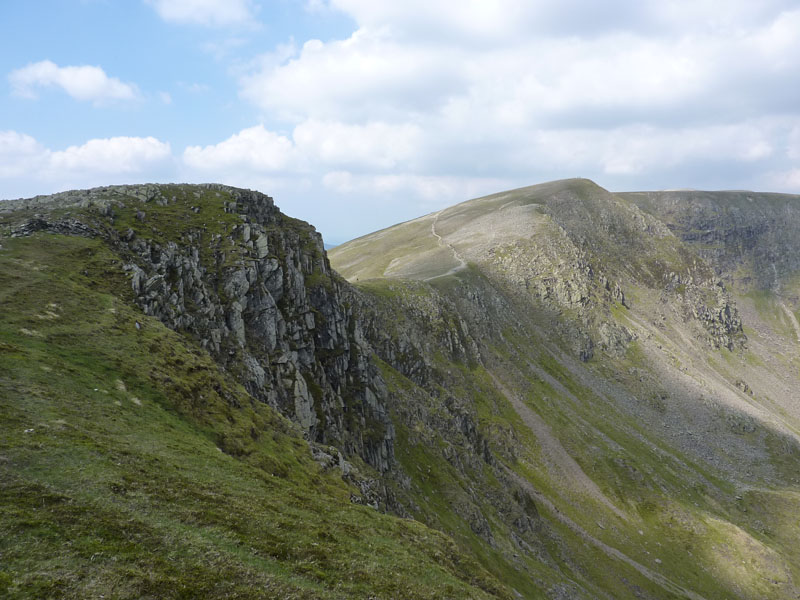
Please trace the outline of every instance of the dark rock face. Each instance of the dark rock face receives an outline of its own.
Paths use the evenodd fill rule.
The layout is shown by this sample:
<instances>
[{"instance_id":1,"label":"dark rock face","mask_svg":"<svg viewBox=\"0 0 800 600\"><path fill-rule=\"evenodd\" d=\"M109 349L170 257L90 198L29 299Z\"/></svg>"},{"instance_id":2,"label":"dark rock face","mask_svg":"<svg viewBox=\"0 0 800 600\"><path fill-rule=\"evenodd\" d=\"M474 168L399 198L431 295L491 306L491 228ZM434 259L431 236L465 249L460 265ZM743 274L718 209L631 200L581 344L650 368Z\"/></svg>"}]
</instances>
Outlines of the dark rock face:
<instances>
[{"instance_id":1,"label":"dark rock face","mask_svg":"<svg viewBox=\"0 0 800 600\"><path fill-rule=\"evenodd\" d=\"M363 325L364 334L379 358L415 385L406 389L389 391L387 404L398 427L404 428L408 446L434 449L463 480L471 482L468 493L455 493L451 500L451 510L469 525L471 531L492 547L496 547L495 535L481 508L485 491L491 489L486 473L490 472L503 491L491 493L492 505L510 526L515 545L520 548L537 545L539 517L535 504L496 457L485 434L480 428L473 394L480 394L454 365L461 365L466 369L483 365L484 344L490 339L498 340L496 327L513 313L501 296L494 292L488 283L474 287L464 285L448 296L423 283L405 281L398 285L390 284L378 294L365 294L351 288L349 297ZM397 514L406 515L414 508L414 494L406 495L410 484L409 474L399 470L391 474L398 490L391 507ZM508 455L513 457L514 449L508 448ZM471 390L465 397L463 390L467 388Z\"/></svg>"},{"instance_id":2,"label":"dark rock face","mask_svg":"<svg viewBox=\"0 0 800 600\"><path fill-rule=\"evenodd\" d=\"M31 235L39 231L48 231L54 233L66 235L74 235L86 237L93 237L99 234L97 231L76 219L50 220L45 216L37 214L31 219L24 223L13 232L11 237L18 237Z\"/></svg>"},{"instance_id":3,"label":"dark rock face","mask_svg":"<svg viewBox=\"0 0 800 600\"><path fill-rule=\"evenodd\" d=\"M689 244L716 269L717 275L727 281L743 285L748 288L779 290L782 280L800 271L800 255L796 252L798 240L797 233L800 228L800 196L746 192L675 191L620 194L665 223L676 236Z\"/></svg>"},{"instance_id":4,"label":"dark rock face","mask_svg":"<svg viewBox=\"0 0 800 600\"><path fill-rule=\"evenodd\" d=\"M333 276L323 250L322 238L309 227L284 227L284 218L269 197L253 192L230 190L232 201L226 202L225 211L241 216L241 224L229 235L243 244L247 253L232 263L227 263L218 237L213 276L201 261L196 248L184 252L171 242L165 247L137 238L127 243L140 260L131 265L133 289L142 308L174 329L189 331L203 342L225 367L236 373L253 396L271 404L298 423L312 440L341 447L347 454L357 454L381 472L391 468L393 430L384 406L385 386L369 360L370 354L357 321L342 301L342 283Z\"/></svg>"},{"instance_id":5,"label":"dark rock face","mask_svg":"<svg viewBox=\"0 0 800 600\"><path fill-rule=\"evenodd\" d=\"M479 349L466 323L452 302L425 285L408 283L407 285L416 285L421 292L411 300L399 289L395 298L384 298L382 302L353 288L349 290L348 300L355 308L370 346L380 358L410 380L423 387L431 385L434 368L433 358L437 351L442 352L448 360L466 364L479 361Z\"/></svg>"},{"instance_id":6,"label":"dark rock face","mask_svg":"<svg viewBox=\"0 0 800 600\"><path fill-rule=\"evenodd\" d=\"M224 368L235 374L255 398L266 402L300 425L309 440L339 447L348 455L358 455L381 473L393 465L393 428L385 407L386 388L370 358L372 352L365 341L361 326L343 298L343 288L350 287L331 271L320 236L310 225L284 217L268 195L221 186L204 186L219 198L220 207L234 224L223 231L210 232L204 227L186 227L178 240L150 234L147 227L154 213L174 200L159 186L123 186L92 191L88 196L98 210L89 213L92 218L46 219L38 216L17 228L17 235L28 235L38 230L105 237L125 259L135 300L146 314L157 318L169 327L197 338ZM108 224L126 203L136 206L135 220L143 226L120 233ZM73 194L64 204L86 203L87 195Z\"/></svg>"},{"instance_id":7,"label":"dark rock face","mask_svg":"<svg viewBox=\"0 0 800 600\"><path fill-rule=\"evenodd\" d=\"M671 272L666 277L661 299L662 303L677 306L682 310L684 319L692 318L700 322L708 334L711 345L715 348L726 348L732 351L745 346L747 341L743 329L743 325L736 306L723 284L718 278L714 277L709 281L695 281L691 275L684 276Z\"/></svg>"}]
</instances>

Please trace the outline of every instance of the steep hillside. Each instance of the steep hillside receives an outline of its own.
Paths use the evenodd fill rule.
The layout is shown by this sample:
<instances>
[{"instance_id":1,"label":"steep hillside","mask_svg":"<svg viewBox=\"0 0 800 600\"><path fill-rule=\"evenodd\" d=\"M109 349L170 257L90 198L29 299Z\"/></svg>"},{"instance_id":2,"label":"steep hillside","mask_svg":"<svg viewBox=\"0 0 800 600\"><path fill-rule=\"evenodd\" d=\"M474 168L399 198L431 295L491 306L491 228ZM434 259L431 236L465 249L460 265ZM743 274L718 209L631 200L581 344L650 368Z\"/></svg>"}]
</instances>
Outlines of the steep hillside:
<instances>
[{"instance_id":1,"label":"steep hillside","mask_svg":"<svg viewBox=\"0 0 800 600\"><path fill-rule=\"evenodd\" d=\"M721 277L741 291L770 290L779 293L785 288L794 287L800 270L797 231L800 226L800 196L758 193L745 191L727 192L674 191L619 194L623 198L629 200L664 223L676 236L691 246L713 266Z\"/></svg>"},{"instance_id":2,"label":"steep hillside","mask_svg":"<svg viewBox=\"0 0 800 600\"><path fill-rule=\"evenodd\" d=\"M530 494L537 510L533 542L498 507L515 492L503 483L497 491L481 473L450 459L458 483L487 523L475 525L455 492L447 504L418 503L413 515L446 531L468 548L468 536L459 536L452 519L468 520L473 531L517 569L539 574L541 586L549 597L618 597L791 598L797 593L799 555L792 541L800 528L793 516L800 502L797 475L800 466L797 338L789 335L796 305L764 288L762 271L769 267L769 251L784 256L776 267L783 283L792 281L800 243L792 235L792 219L777 216L798 210L796 197L751 197L752 211L776 216L759 221L746 213L721 228L714 249L692 243L691 231L714 226L698 224L691 197L660 204L658 195L614 195L585 180L570 180L525 188L474 200L349 242L330 251L332 265L371 298L378 325L365 329L380 357L428 393L439 420L457 422L465 412L475 421L475 438L486 445L493 473L503 472ZM424 441L458 455L459 444L428 417L396 408L396 428L411 430L411 453ZM762 230L762 243L749 245L728 231L749 222ZM411 471L411 490L426 499L426 478ZM731 264L750 285L746 289L731 282ZM737 194L724 210L736 214ZM400 458L408 440L398 435ZM719 194L716 204L725 206L727 195Z\"/></svg>"},{"instance_id":3,"label":"steep hillside","mask_svg":"<svg viewBox=\"0 0 800 600\"><path fill-rule=\"evenodd\" d=\"M382 498L373 468L386 468L392 453L382 453L391 428L369 389L383 385L331 276L317 234L305 224L283 217L265 196L224 187L140 186L93 190L0 205L0 556L0 594L5 598L376 598L509 597L509 592L447 538L415 522L383 515L368 505ZM337 448L305 441L335 441L360 468L347 461Z\"/></svg>"}]
</instances>

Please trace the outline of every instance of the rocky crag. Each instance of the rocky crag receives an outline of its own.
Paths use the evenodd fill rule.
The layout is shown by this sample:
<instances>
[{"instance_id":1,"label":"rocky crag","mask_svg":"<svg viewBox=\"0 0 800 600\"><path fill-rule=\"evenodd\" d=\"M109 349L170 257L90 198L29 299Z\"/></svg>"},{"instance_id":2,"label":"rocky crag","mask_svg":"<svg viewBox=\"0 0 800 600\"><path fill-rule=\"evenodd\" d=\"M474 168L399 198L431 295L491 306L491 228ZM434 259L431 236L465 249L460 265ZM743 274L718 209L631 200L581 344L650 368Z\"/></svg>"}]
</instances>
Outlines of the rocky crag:
<instances>
[{"instance_id":1,"label":"rocky crag","mask_svg":"<svg viewBox=\"0 0 800 600\"><path fill-rule=\"evenodd\" d=\"M191 335L256 398L277 409L297 423L311 441L339 447L349 456L358 456L381 473L392 463L392 426L385 409L385 386L372 362L360 325L342 299L342 281L331 271L320 235L306 224L289 219L276 208L271 198L260 193L212 185L187 189L175 186L119 186L5 204L4 211L33 210L34 215L10 229L10 237L28 235L38 231L103 238L124 260L123 269L129 274L133 296L145 315L156 317L171 329ZM36 214L37 210L56 206L65 214ZM189 204L189 220L173 207Z\"/></svg>"},{"instance_id":2,"label":"rocky crag","mask_svg":"<svg viewBox=\"0 0 800 600\"><path fill-rule=\"evenodd\" d=\"M780 289L780 284L800 271L800 263L796 251L797 242L794 233L800 225L800 211L796 196L740 191L723 192L676 191L620 194L660 220L678 237L692 247L713 266L718 276L730 284L753 289Z\"/></svg>"}]
</instances>

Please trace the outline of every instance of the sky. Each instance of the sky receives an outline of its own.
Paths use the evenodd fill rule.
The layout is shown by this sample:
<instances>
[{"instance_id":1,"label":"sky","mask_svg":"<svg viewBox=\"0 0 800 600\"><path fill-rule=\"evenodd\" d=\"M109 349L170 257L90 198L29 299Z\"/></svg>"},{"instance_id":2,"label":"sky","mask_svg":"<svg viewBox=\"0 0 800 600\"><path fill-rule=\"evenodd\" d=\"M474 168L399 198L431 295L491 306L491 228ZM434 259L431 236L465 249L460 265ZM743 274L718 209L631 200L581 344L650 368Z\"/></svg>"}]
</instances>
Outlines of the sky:
<instances>
[{"instance_id":1,"label":"sky","mask_svg":"<svg viewBox=\"0 0 800 600\"><path fill-rule=\"evenodd\" d=\"M561 178L586 177L613 191L672 189L740 189L800 193L800 0L559 0L36 0L1 0L0 5L0 200L102 185L149 182L219 182L266 192L286 214L312 222L329 243L336 243L485 194Z\"/></svg>"}]
</instances>

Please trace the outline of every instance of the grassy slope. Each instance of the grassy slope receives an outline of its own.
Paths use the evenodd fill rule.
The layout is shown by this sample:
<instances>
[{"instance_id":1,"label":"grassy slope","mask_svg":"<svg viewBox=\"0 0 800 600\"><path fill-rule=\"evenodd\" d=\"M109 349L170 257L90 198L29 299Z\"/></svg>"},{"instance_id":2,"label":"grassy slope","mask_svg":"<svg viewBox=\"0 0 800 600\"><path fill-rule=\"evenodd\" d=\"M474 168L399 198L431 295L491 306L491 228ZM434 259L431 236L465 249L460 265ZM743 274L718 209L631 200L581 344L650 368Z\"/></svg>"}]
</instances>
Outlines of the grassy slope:
<instances>
[{"instance_id":1,"label":"grassy slope","mask_svg":"<svg viewBox=\"0 0 800 600\"><path fill-rule=\"evenodd\" d=\"M335 474L321 473L304 442L288 422L267 407L254 402L241 387L220 371L204 351L128 304L128 284L115 257L98 241L39 233L31 238L3 240L0 263L0 596L12 598L188 598L200 597L373 598L505 597L504 589L444 536L416 522L388 517L349 502L350 491Z\"/></svg>"},{"instance_id":2,"label":"grassy slope","mask_svg":"<svg viewBox=\"0 0 800 600\"><path fill-rule=\"evenodd\" d=\"M588 541L586 534L619 550L637 563L706 598L790 598L800 577L798 549L789 540L800 534L800 528L793 516L800 507L800 492L791 474L800 464L797 448L767 426L738 435L741 445L751 444L754 452L765 452L775 476L765 478L743 473L737 482L676 442L673 432L662 427L683 408L661 388L648 388L648 384L660 381L652 354L645 354L634 343L626 356L612 360L604 356L583 367L567 359L545 334L534 310L510 315L501 343L484 350L485 367L515 393L555 431L569 454L627 517L621 520L549 469L539 442L511 407L491 386L483 369L454 363L442 366L442 371L462 373L461 389L447 390L471 399L479 415L481 432L491 441L495 455L543 494L536 507L554 533L547 549L556 562L544 568L520 563L505 553L494 570L500 575L509 567L536 574L546 588L555 570L564 581L575 581L598 594L609 593L614 597L666 597L669 592ZM731 385L750 358L723 350L701 359L672 329L657 334L656 340L686 364L697 359L697 368L713 369L715 361L727 366L710 374L705 386L723 377ZM404 449L402 435L400 458L427 467L429 476L408 469L424 499L430 496L429 488L456 490L475 484L452 477L452 471L415 447ZM500 194L442 211L439 234L458 231L466 215L477 219L513 200L513 194ZM346 272L350 278L377 275L369 256L386 263L396 255L386 242L409 233L406 227L382 232L380 252L374 252L367 235L357 249L364 258L361 267ZM451 533L464 526L446 505L423 503L420 518ZM412 306L419 291L415 284L404 293L402 281L393 280L391 287L374 280L360 287L380 297L404 297ZM455 299L463 291L458 282L472 277L468 272L434 281L435 288ZM468 550L485 555L468 533L453 535ZM331 254L334 267L352 250L347 243ZM399 256L425 241L404 238ZM634 326L621 308L611 314L627 326ZM532 188L519 190L523 198L552 190ZM677 358L669 367L688 379L685 368ZM633 397L642 406L632 408L616 397ZM646 298L648 290L626 289L632 296ZM708 440L712 452L726 454L728 449L714 447L713 439ZM595 388L587 384L594 378L604 382ZM586 183L580 182L578 194L585 194ZM508 457L507 447L515 447L515 456ZM734 427L738 422L722 423L721 428ZM668 586L678 597L687 593ZM564 516L578 527L565 526Z\"/></svg>"},{"instance_id":3,"label":"grassy slope","mask_svg":"<svg viewBox=\"0 0 800 600\"><path fill-rule=\"evenodd\" d=\"M589 389L543 347L548 341L506 330L506 345L491 351L495 358L488 368L511 389L524 394L526 404L548 424L571 455L625 515L623 520L564 478L543 456L541 443L492 384L485 367L470 368L458 363L442 364L440 368L457 374L460 384L448 387L448 392L474 402L481 429L503 464L529 481L544 496L533 498L543 519L542 545L552 560L512 559L510 533L488 503L481 507L492 526L501 553L488 549L452 511L453 499L475 483L459 477L447 463L423 445L409 444L401 431L398 456L414 480L421 510L416 517L448 533L505 582L513 583L521 570L540 587L551 589L560 581L573 581L596 594L610 593L616 598L635 597L647 590L651 598L682 597L681 587L707 598L786 598L798 576L797 549L787 541L799 532L790 516L800 507L800 495L793 486L738 491L720 474L656 436L649 427L605 397ZM597 544L585 543L589 535L671 582L666 589L638 573L631 565L602 551ZM645 366L635 352L604 368L617 374ZM525 366L530 359L562 386L550 384ZM797 467L797 456L777 454L781 458ZM503 450L514 445L513 458ZM564 526L566 517L578 527ZM491 488L482 490L491 498ZM516 590L527 589L514 582Z\"/></svg>"}]
</instances>

